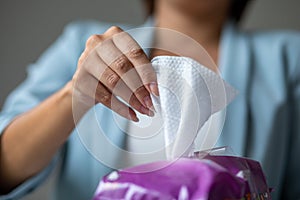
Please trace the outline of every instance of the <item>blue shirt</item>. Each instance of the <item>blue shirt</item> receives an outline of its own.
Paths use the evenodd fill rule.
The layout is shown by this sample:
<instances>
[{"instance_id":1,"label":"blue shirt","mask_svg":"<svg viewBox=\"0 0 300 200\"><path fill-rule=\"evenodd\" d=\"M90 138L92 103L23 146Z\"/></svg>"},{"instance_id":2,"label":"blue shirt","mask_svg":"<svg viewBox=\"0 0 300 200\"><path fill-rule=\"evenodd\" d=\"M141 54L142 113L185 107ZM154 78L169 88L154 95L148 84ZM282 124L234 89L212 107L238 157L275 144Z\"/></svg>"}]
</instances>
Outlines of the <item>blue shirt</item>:
<instances>
[{"instance_id":1,"label":"blue shirt","mask_svg":"<svg viewBox=\"0 0 300 200\"><path fill-rule=\"evenodd\" d=\"M222 70L222 77L233 86L239 90L239 95L227 108L226 118L222 134L219 140L219 145L230 146L237 155L249 157L260 161L270 186L275 188L272 199L300 199L300 181L299 177L300 163L299 158L300 148L300 33L284 32L243 32L236 29L230 22L224 28L221 39L219 64ZM18 115L31 109L64 86L72 77L76 69L78 58L84 49L87 38L91 35L104 33L111 25L97 22L76 22L67 26L63 34L58 39L40 58L36 63L29 66L27 79L16 89L8 97L0 116L0 133L2 133L6 126ZM91 198L101 177L110 172L110 168L99 162L89 153L89 149L84 146L80 140L89 138L80 138L77 133L73 133L68 141L53 159L52 163L40 173L26 181L10 193L0 197L0 199L17 199L35 189L50 173L60 158L62 162L60 173L54 196L58 199L87 199ZM112 142L121 148L124 146L125 136L119 126L126 126L127 122L124 118L117 127L111 111L101 105L97 105L91 110L97 111L86 114L79 127L82 131L91 132L98 132L97 119L101 119L102 127L106 132L113 133L107 135ZM109 155L112 162L120 162L121 159L116 152L112 152L99 142L98 146L103 155ZM143 48L152 42L150 35L135 35L135 37ZM153 26L153 22L150 20L142 26ZM119 25L126 30L131 26Z\"/></svg>"}]
</instances>

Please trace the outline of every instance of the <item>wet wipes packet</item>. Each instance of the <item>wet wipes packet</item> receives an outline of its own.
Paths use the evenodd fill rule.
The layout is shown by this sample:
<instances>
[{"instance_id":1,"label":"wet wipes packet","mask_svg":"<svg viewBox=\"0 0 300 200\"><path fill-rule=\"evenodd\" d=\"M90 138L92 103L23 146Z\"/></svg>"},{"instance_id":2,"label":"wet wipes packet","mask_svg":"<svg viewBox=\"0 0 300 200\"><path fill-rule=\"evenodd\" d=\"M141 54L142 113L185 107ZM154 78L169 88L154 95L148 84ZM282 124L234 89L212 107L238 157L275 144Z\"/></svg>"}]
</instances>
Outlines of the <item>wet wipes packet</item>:
<instances>
[{"instance_id":1,"label":"wet wipes packet","mask_svg":"<svg viewBox=\"0 0 300 200\"><path fill-rule=\"evenodd\" d=\"M112 172L101 180L94 196L93 200L113 199L144 200L199 200L250 200L254 199L264 200L271 199L269 189L267 185L266 180L260 165L257 161L245 158L225 155L216 155L206 154L204 157L202 153L189 158L181 158L171 161L160 161L146 164L122 170ZM140 171L144 171L141 173L136 173Z\"/></svg>"}]
</instances>

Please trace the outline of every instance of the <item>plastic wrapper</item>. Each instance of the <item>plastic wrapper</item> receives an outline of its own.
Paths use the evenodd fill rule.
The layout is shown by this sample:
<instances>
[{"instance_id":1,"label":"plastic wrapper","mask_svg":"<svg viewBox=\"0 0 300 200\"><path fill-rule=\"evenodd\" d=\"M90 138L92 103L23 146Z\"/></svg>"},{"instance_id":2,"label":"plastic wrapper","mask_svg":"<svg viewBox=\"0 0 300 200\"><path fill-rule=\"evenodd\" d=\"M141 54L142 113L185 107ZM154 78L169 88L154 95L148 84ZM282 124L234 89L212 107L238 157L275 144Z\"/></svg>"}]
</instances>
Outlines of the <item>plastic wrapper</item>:
<instances>
[{"instance_id":1,"label":"plastic wrapper","mask_svg":"<svg viewBox=\"0 0 300 200\"><path fill-rule=\"evenodd\" d=\"M93 199L96 200L113 199L148 200L205 200L248 200L257 199L262 200L271 199L269 189L267 185L266 180L259 162L250 159L239 157L224 155L216 155L197 153L193 157L187 158L182 158L171 161L159 161L113 172L105 177L101 180ZM148 168L148 172L139 173L135 172L144 171ZM159 168L159 166L164 166L157 170L150 170Z\"/></svg>"}]
</instances>

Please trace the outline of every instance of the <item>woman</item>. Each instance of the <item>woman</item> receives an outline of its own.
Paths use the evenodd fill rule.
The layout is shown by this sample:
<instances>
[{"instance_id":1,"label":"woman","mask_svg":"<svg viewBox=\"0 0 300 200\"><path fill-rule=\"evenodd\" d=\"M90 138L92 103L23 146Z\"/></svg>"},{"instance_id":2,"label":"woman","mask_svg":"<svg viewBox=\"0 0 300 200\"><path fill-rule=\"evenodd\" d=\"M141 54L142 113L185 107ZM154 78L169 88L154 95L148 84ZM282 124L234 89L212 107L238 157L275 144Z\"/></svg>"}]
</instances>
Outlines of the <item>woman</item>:
<instances>
[{"instance_id":1,"label":"woman","mask_svg":"<svg viewBox=\"0 0 300 200\"><path fill-rule=\"evenodd\" d=\"M159 95L155 74L151 66L147 65L152 57L170 53L154 49L147 56L131 36L123 34L115 40L113 36L123 32L120 28L106 24L89 22L87 23L74 23L68 26L63 34L30 69L27 80L10 95L2 111L0 124L1 140L0 171L0 186L4 199L18 198L28 193L44 180L61 158L62 165L55 193L57 199L86 199L91 197L100 178L111 170L94 159L81 144L77 136L72 133L75 126L72 111L72 95L83 108L85 103L93 93L89 88L89 84L97 83L96 103L100 103L98 112L105 125L118 144L123 144L122 138L118 138L121 132L113 122L111 112L104 107L111 108L125 118L138 121L136 114L132 108L141 113L153 116L150 94ZM300 152L300 129L299 125L300 111L300 36L296 33L244 33L234 28L247 1L221 0L204 1L186 0L153 0L153 19L148 21L145 26L154 26L172 29L187 35L202 45L219 66L225 80L238 89L240 94L228 109L220 144L231 146L238 155L251 157L261 162L270 186L275 188L273 199L300 199L300 183L296 175L300 167L296 157ZM133 70L131 78L121 80L125 89L121 91L112 90L121 75L129 70ZM81 118L91 106L87 106L81 110L77 117ZM129 108L115 97L122 97L129 104ZM94 48L98 48L99 57L93 59ZM125 25L119 25L125 29L131 28ZM100 72L104 72L102 77L96 75ZM124 51L130 53L123 56ZM87 64L90 59L92 65ZM107 153L103 148L103 155ZM111 107L112 100L115 106Z\"/></svg>"}]
</instances>

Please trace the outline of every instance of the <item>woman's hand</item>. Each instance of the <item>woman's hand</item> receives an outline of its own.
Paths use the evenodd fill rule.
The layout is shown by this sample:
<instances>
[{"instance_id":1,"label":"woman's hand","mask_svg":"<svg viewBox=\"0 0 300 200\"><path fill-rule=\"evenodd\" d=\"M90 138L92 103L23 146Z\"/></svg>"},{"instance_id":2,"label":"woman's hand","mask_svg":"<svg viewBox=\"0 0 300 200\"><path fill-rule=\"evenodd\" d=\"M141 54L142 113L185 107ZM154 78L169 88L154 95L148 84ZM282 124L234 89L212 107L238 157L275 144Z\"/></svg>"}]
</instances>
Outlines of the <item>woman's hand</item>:
<instances>
[{"instance_id":1,"label":"woman's hand","mask_svg":"<svg viewBox=\"0 0 300 200\"><path fill-rule=\"evenodd\" d=\"M159 96L156 75L147 57L141 48L133 38L128 33L124 32L118 27L113 26L107 30L103 35L93 35L87 40L85 49L78 61L78 67L72 79L73 85L73 97L80 99L80 101L85 103L92 99L92 105L96 103L101 103L126 118L134 121L138 121L136 114L132 108L143 114L153 116L153 105L150 97L150 93ZM127 105L117 98L118 96L129 105Z\"/></svg>"}]
</instances>

